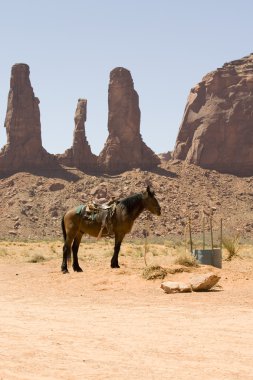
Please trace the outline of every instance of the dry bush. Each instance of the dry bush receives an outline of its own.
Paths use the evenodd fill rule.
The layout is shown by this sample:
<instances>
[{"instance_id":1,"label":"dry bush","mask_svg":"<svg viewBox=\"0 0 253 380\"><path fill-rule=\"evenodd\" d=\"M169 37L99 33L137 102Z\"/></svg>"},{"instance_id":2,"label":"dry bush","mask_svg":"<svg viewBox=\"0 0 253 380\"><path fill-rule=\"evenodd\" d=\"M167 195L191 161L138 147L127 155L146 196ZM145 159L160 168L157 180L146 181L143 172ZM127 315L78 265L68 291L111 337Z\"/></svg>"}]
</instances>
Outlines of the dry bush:
<instances>
[{"instance_id":1,"label":"dry bush","mask_svg":"<svg viewBox=\"0 0 253 380\"><path fill-rule=\"evenodd\" d=\"M45 261L46 260L44 256L39 254L35 254L32 258L27 261L31 263L36 263Z\"/></svg>"},{"instance_id":2,"label":"dry bush","mask_svg":"<svg viewBox=\"0 0 253 380\"><path fill-rule=\"evenodd\" d=\"M189 267L197 267L199 266L197 261L195 257L189 253L184 251L182 252L178 252L177 255L174 260L174 264L183 265Z\"/></svg>"},{"instance_id":3,"label":"dry bush","mask_svg":"<svg viewBox=\"0 0 253 380\"><path fill-rule=\"evenodd\" d=\"M228 251L228 255L226 259L228 261L232 260L232 258L236 256L240 248L240 236L238 235L233 236L235 237L228 236L224 236L222 240L223 247Z\"/></svg>"},{"instance_id":4,"label":"dry bush","mask_svg":"<svg viewBox=\"0 0 253 380\"><path fill-rule=\"evenodd\" d=\"M160 279L164 279L167 275L167 271L166 269L161 267L162 266L149 266L143 270L142 277L147 280Z\"/></svg>"},{"instance_id":5,"label":"dry bush","mask_svg":"<svg viewBox=\"0 0 253 380\"><path fill-rule=\"evenodd\" d=\"M6 248L0 248L0 256L7 256L8 254L8 252Z\"/></svg>"}]
</instances>

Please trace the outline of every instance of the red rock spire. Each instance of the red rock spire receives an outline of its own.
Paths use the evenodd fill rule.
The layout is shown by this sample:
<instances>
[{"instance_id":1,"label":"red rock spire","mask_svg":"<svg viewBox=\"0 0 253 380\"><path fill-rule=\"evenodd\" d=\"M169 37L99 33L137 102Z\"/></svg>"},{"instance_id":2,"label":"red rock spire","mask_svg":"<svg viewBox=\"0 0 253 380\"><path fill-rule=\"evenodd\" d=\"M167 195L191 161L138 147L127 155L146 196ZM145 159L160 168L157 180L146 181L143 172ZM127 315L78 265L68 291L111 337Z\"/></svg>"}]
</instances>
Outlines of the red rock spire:
<instances>
[{"instance_id":1,"label":"red rock spire","mask_svg":"<svg viewBox=\"0 0 253 380\"><path fill-rule=\"evenodd\" d=\"M7 143L0 152L0 171L11 171L24 170L34 168L49 168L51 164L55 165L55 160L54 156L49 154L42 146L41 135L40 113L39 106L39 99L35 96L31 85L29 76L30 72L28 64L15 64L12 68L11 75L10 86L5 124L7 135Z\"/></svg>"},{"instance_id":2,"label":"red rock spire","mask_svg":"<svg viewBox=\"0 0 253 380\"><path fill-rule=\"evenodd\" d=\"M140 119L139 98L137 93L134 88L132 77L130 71L122 67L118 67L111 71L110 76L110 80L108 94L108 104L109 108L108 123L108 127L109 135L102 151L99 156L99 166L108 172L118 172L135 168L149 169L157 165L160 161L151 149L146 146L142 139L140 132Z\"/></svg>"}]
</instances>

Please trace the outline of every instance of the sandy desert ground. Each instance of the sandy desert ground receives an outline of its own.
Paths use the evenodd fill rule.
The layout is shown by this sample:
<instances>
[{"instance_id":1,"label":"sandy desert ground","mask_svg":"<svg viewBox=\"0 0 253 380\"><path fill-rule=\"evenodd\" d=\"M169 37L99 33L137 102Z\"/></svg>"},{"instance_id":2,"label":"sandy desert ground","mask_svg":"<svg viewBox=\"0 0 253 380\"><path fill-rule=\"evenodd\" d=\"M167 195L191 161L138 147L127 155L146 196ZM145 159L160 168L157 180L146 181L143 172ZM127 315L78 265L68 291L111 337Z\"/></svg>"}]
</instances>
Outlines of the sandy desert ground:
<instances>
[{"instance_id":1,"label":"sandy desert ground","mask_svg":"<svg viewBox=\"0 0 253 380\"><path fill-rule=\"evenodd\" d=\"M120 258L121 268L115 271L109 267L112 242L82 243L80 250L80 263L85 272L65 275L60 273L61 255L61 242L22 243L18 242L0 242L1 302L0 319L0 380L50 379L54 380L97 379L206 379L246 380L253 379L253 247L242 247L239 256L230 262L224 261L222 270L211 267L185 268L184 272L167 275L166 280L186 279L194 273L212 271L220 273L221 279L217 287L209 292L167 295L160 289L161 279L147 281L142 276L144 266L143 246L129 243L123 245ZM150 264L158 264L171 269L180 268L171 263L175 253L172 246L165 245L151 245L147 259Z\"/></svg>"}]
</instances>

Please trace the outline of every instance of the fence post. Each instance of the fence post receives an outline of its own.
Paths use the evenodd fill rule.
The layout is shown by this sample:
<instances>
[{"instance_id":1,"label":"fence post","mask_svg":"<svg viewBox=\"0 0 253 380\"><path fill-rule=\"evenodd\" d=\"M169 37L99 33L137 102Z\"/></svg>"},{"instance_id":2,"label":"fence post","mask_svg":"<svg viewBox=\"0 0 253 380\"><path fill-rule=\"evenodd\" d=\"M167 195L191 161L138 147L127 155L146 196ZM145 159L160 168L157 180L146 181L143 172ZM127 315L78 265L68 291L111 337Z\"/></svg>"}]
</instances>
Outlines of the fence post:
<instances>
[{"instance_id":1,"label":"fence post","mask_svg":"<svg viewBox=\"0 0 253 380\"><path fill-rule=\"evenodd\" d=\"M202 216L202 229L203 243L203 251L205 248L205 216L203 211Z\"/></svg>"},{"instance_id":2,"label":"fence post","mask_svg":"<svg viewBox=\"0 0 253 380\"><path fill-rule=\"evenodd\" d=\"M222 248L223 242L222 244L223 236L223 220L221 217L220 224L220 248L222 253Z\"/></svg>"},{"instance_id":3,"label":"fence post","mask_svg":"<svg viewBox=\"0 0 253 380\"><path fill-rule=\"evenodd\" d=\"M210 228L211 240L211 244L212 252L214 248L213 239L213 233L212 218L212 214L210 217Z\"/></svg>"},{"instance_id":4,"label":"fence post","mask_svg":"<svg viewBox=\"0 0 253 380\"><path fill-rule=\"evenodd\" d=\"M192 236L191 223L191 219L189 215L189 228L190 242L190 250L192 254L193 248Z\"/></svg>"}]
</instances>

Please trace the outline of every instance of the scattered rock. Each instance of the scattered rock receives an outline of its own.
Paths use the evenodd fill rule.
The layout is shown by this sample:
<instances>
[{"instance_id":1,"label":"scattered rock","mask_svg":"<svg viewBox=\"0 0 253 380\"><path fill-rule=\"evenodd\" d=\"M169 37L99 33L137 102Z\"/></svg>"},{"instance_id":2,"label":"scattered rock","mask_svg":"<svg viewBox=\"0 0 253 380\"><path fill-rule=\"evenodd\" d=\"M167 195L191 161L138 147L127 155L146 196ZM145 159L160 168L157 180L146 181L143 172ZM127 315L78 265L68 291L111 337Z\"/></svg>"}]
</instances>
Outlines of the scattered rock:
<instances>
[{"instance_id":1,"label":"scattered rock","mask_svg":"<svg viewBox=\"0 0 253 380\"><path fill-rule=\"evenodd\" d=\"M206 291L210 289L217 284L221 277L213 273L208 273L206 274L194 276L190 279L190 283L193 291Z\"/></svg>"},{"instance_id":2,"label":"scattered rock","mask_svg":"<svg viewBox=\"0 0 253 380\"><path fill-rule=\"evenodd\" d=\"M16 236L17 235L17 231L11 230L9 232L10 235Z\"/></svg>"},{"instance_id":3,"label":"scattered rock","mask_svg":"<svg viewBox=\"0 0 253 380\"><path fill-rule=\"evenodd\" d=\"M50 191L58 191L64 189L65 185L61 183L54 183L50 185L49 188Z\"/></svg>"},{"instance_id":4,"label":"scattered rock","mask_svg":"<svg viewBox=\"0 0 253 380\"><path fill-rule=\"evenodd\" d=\"M14 228L17 229L21 226L20 222L18 221L14 224Z\"/></svg>"},{"instance_id":5,"label":"scattered rock","mask_svg":"<svg viewBox=\"0 0 253 380\"><path fill-rule=\"evenodd\" d=\"M161 288L167 293L178 293L196 291L205 291L210 290L213 286L217 284L220 278L221 277L217 275L212 273L208 273L203 275L198 275L191 277L189 283L181 282L174 282L170 281L164 282L161 284Z\"/></svg>"},{"instance_id":6,"label":"scattered rock","mask_svg":"<svg viewBox=\"0 0 253 380\"><path fill-rule=\"evenodd\" d=\"M165 292L169 294L174 293L180 293L191 292L192 290L191 285L187 283L181 282L176 282L166 281L168 282L163 282L161 285L161 287Z\"/></svg>"},{"instance_id":7,"label":"scattered rock","mask_svg":"<svg viewBox=\"0 0 253 380\"><path fill-rule=\"evenodd\" d=\"M107 196L107 191L108 191L106 186L99 184L101 185L97 186L90 191L90 193L91 195L96 197L97 198L106 198Z\"/></svg>"},{"instance_id":8,"label":"scattered rock","mask_svg":"<svg viewBox=\"0 0 253 380\"><path fill-rule=\"evenodd\" d=\"M53 208L49 210L51 212L51 216L57 218L58 216L58 210L54 208Z\"/></svg>"}]
</instances>

